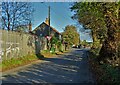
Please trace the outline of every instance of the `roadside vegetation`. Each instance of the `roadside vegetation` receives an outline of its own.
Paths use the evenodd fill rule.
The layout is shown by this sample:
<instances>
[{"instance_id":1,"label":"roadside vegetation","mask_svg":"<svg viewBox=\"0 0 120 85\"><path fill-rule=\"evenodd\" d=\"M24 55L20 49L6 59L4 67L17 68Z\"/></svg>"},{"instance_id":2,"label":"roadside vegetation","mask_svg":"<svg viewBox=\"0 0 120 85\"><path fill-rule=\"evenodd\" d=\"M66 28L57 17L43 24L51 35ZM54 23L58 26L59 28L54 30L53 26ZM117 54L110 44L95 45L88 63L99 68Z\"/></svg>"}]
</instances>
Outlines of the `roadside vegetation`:
<instances>
[{"instance_id":1,"label":"roadside vegetation","mask_svg":"<svg viewBox=\"0 0 120 85\"><path fill-rule=\"evenodd\" d=\"M22 65L27 65L35 62L36 61L41 60L42 62L42 59L47 58L58 57L56 56L61 55L65 53L71 51L69 50L62 52L51 53L49 50L44 50L42 51L41 52L41 56L39 56L39 59L35 54L27 55L22 57L9 59L10 60L3 60L1 64L0 65L1 68L0 69L2 72L13 69L17 67L24 66Z\"/></svg>"},{"instance_id":2,"label":"roadside vegetation","mask_svg":"<svg viewBox=\"0 0 120 85\"><path fill-rule=\"evenodd\" d=\"M3 60L1 64L2 68L2 72L4 72L4 71L12 69L16 67L25 65L37 60L39 59L34 55L28 55L21 57L17 58L13 58L8 60Z\"/></svg>"},{"instance_id":3,"label":"roadside vegetation","mask_svg":"<svg viewBox=\"0 0 120 85\"><path fill-rule=\"evenodd\" d=\"M109 3L101 2L77 2L79 3L74 3L72 7L71 6L71 10L75 12L75 15L71 18L78 20L79 23L82 24L85 29L90 29L91 31L91 35L93 39L93 43L92 47L90 51L89 61L91 68L91 69L95 75L96 80L97 78L97 83L101 85L103 85L107 83L111 85L119 85L120 83L120 36L120 25L119 27L120 21L120 2L107 2Z\"/></svg>"}]
</instances>

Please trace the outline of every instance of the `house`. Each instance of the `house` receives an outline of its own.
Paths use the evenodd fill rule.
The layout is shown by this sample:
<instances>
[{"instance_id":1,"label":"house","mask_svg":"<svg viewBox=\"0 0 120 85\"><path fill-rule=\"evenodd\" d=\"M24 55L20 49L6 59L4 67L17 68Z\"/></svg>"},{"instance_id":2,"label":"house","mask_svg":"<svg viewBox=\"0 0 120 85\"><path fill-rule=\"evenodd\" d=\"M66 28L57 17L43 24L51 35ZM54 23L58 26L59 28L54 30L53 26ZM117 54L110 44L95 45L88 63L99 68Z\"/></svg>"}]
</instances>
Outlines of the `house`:
<instances>
[{"instance_id":1,"label":"house","mask_svg":"<svg viewBox=\"0 0 120 85\"><path fill-rule=\"evenodd\" d=\"M50 37L54 36L59 39L61 38L61 33L59 33L56 29L49 25L49 20L50 19L46 18L45 22L43 22L37 27L33 30L33 34L34 33L38 36L43 37L52 36Z\"/></svg>"},{"instance_id":2,"label":"house","mask_svg":"<svg viewBox=\"0 0 120 85\"><path fill-rule=\"evenodd\" d=\"M39 26L35 28L32 32L39 37L40 37L41 41L40 39L41 43L41 50L45 50L49 49L47 48L48 46L48 42L53 36L60 40L61 38L61 33L59 33L56 29L51 26L50 27L49 20L47 17L44 23L43 21Z\"/></svg>"}]
</instances>

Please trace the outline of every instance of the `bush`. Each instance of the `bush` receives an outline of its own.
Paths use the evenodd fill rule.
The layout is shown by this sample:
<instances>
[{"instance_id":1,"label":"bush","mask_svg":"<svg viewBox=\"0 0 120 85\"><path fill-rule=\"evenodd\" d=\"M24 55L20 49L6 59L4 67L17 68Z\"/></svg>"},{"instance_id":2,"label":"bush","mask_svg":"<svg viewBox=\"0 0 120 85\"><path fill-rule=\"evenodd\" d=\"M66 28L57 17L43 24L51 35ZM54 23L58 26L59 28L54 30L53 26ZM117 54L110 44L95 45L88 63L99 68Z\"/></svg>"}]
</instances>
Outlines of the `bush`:
<instances>
[{"instance_id":1,"label":"bush","mask_svg":"<svg viewBox=\"0 0 120 85\"><path fill-rule=\"evenodd\" d=\"M118 67L114 67L108 64L104 64L100 65L96 60L97 56L90 53L89 59L89 63L91 68L91 70L93 73L96 79L98 84L101 85L107 85L105 84L112 85L119 85L120 83L120 70L119 72L120 69Z\"/></svg>"},{"instance_id":2,"label":"bush","mask_svg":"<svg viewBox=\"0 0 120 85\"><path fill-rule=\"evenodd\" d=\"M102 79L102 81L106 82L104 83L109 83L113 85L119 85L120 83L120 74L119 69L109 65L110 64L103 64L102 66L101 64L102 70L103 68L105 72L105 76L104 74L101 79Z\"/></svg>"},{"instance_id":3,"label":"bush","mask_svg":"<svg viewBox=\"0 0 120 85\"><path fill-rule=\"evenodd\" d=\"M50 51L50 52L54 54L55 52L55 47L52 47Z\"/></svg>"}]
</instances>

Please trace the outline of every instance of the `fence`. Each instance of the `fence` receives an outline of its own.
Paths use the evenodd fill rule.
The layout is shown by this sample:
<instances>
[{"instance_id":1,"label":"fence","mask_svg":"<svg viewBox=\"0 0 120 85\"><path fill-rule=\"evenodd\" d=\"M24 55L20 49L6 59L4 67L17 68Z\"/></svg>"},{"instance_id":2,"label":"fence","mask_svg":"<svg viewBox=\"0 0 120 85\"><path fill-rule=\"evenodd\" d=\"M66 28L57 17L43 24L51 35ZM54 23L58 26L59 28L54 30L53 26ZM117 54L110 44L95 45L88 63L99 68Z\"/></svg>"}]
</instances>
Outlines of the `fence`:
<instances>
[{"instance_id":1,"label":"fence","mask_svg":"<svg viewBox=\"0 0 120 85\"><path fill-rule=\"evenodd\" d=\"M47 43L45 38L38 38L37 36L23 33L17 32L12 31L0 30L0 45L1 43L0 50L0 55L2 59L3 60L10 59L14 57L20 57L24 56L28 54L33 54L41 52L39 51L45 49L46 49L46 43Z\"/></svg>"}]
</instances>

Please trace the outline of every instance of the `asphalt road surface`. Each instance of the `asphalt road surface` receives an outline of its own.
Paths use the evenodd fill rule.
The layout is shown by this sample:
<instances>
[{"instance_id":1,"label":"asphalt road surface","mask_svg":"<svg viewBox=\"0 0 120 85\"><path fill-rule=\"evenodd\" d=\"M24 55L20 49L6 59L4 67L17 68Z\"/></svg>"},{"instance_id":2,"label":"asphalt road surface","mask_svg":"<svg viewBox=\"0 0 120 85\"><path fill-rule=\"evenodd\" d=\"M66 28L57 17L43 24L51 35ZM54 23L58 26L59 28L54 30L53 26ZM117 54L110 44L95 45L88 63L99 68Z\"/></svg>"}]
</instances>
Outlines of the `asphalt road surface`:
<instances>
[{"instance_id":1,"label":"asphalt road surface","mask_svg":"<svg viewBox=\"0 0 120 85\"><path fill-rule=\"evenodd\" d=\"M2 76L2 82L3 84L12 83L24 83L33 84L37 83L46 84L48 83L52 85L52 84L54 85L59 83L60 84L77 84L82 85L91 84L95 84L95 80L93 79L92 74L89 69L87 51L84 49L73 49L70 53L66 53L66 54L59 56L61 57L51 58L45 58L43 63L37 63L30 66L26 68L24 68L16 72L15 72Z\"/></svg>"}]
</instances>

